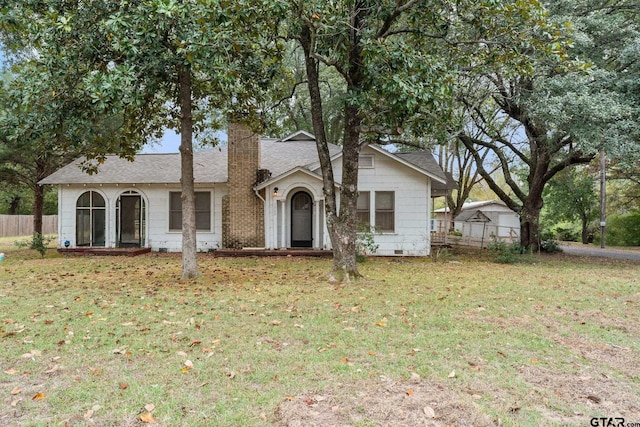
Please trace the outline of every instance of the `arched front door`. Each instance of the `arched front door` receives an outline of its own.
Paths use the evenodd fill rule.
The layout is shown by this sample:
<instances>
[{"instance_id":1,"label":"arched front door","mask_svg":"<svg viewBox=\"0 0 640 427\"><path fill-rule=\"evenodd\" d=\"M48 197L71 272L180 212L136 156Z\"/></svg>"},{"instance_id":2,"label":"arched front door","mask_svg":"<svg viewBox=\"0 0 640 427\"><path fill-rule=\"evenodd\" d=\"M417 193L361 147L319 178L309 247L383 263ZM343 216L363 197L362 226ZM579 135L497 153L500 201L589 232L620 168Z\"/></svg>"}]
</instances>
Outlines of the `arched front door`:
<instances>
[{"instance_id":1,"label":"arched front door","mask_svg":"<svg viewBox=\"0 0 640 427\"><path fill-rule=\"evenodd\" d=\"M313 205L311 196L308 193L301 191L294 194L291 200L291 247L313 247L312 236L312 221Z\"/></svg>"}]
</instances>

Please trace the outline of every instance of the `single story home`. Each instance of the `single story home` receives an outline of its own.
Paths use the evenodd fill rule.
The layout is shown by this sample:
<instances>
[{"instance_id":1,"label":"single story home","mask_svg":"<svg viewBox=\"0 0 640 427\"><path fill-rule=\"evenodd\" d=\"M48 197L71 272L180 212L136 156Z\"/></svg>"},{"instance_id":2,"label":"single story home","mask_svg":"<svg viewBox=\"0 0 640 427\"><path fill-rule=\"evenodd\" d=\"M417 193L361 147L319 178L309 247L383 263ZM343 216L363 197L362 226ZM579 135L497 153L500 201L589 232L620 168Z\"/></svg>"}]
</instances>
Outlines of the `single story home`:
<instances>
[{"instance_id":1,"label":"single story home","mask_svg":"<svg viewBox=\"0 0 640 427\"><path fill-rule=\"evenodd\" d=\"M314 136L302 130L284 139L261 138L242 125L230 124L227 145L193 153L196 197L197 250L208 251L223 248L303 248L329 251L331 244L325 221L323 183ZM157 251L181 251L181 217L180 154L139 154L133 162L109 155L96 174L90 175L79 169L80 159L62 168L39 183L58 186L58 247L142 247ZM445 184L446 177L430 152L392 153L370 144L360 153L358 216L362 222L372 225L378 255L425 256L430 254L430 225L432 183ZM338 194L342 175L340 147L333 145L329 147Z\"/></svg>"}]
</instances>

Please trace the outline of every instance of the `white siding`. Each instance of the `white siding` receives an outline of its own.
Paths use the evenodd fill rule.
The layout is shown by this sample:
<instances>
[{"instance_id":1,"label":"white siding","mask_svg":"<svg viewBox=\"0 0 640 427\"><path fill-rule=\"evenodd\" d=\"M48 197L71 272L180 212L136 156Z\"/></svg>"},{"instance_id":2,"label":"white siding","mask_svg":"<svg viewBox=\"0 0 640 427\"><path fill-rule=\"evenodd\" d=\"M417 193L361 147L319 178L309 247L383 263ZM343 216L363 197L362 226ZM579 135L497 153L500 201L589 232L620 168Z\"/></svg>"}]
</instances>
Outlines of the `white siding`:
<instances>
[{"instance_id":1,"label":"white siding","mask_svg":"<svg viewBox=\"0 0 640 427\"><path fill-rule=\"evenodd\" d=\"M181 250L182 235L180 231L175 232L169 231L169 191L181 191L179 186L145 184L137 186L125 186L103 185L92 186L76 185L72 186L63 185L59 187L59 235L58 246L63 247L66 240L70 241L70 247L76 247L75 224L75 217L76 201L80 195L86 191L97 191L104 197L106 204L106 247L116 247L116 201L123 192L130 191L137 191L145 201L146 207L146 223L147 227L145 239L146 245L154 250L165 249L172 252ZM219 247L221 243L222 220L221 215L222 197L227 194L226 185L213 185L209 186L196 186L196 191L211 191L212 230L208 232L197 231L197 247L199 251L206 251Z\"/></svg>"},{"instance_id":2,"label":"white siding","mask_svg":"<svg viewBox=\"0 0 640 427\"><path fill-rule=\"evenodd\" d=\"M270 248L284 248L292 246L290 233L291 227L291 215L290 203L292 196L299 191L305 191L310 194L313 200L313 215L312 219L313 247L317 249L330 249L329 240L324 224L318 222L326 216L319 211L324 208L323 201L322 182L318 179L314 178L303 172L298 171L265 188L265 247ZM273 195L275 188L279 188L277 196Z\"/></svg>"},{"instance_id":3,"label":"white siding","mask_svg":"<svg viewBox=\"0 0 640 427\"><path fill-rule=\"evenodd\" d=\"M360 168L359 173L359 180L358 187L359 191L371 191L371 224L375 224L375 191L393 191L395 196L395 229L393 233L374 233L374 239L378 247L376 255L389 256L425 256L430 254L430 233L429 229L430 211L430 178L395 160L368 147L363 150L362 154L374 156L373 162L374 168ZM342 158L334 162L334 173L337 181L342 179Z\"/></svg>"}]
</instances>

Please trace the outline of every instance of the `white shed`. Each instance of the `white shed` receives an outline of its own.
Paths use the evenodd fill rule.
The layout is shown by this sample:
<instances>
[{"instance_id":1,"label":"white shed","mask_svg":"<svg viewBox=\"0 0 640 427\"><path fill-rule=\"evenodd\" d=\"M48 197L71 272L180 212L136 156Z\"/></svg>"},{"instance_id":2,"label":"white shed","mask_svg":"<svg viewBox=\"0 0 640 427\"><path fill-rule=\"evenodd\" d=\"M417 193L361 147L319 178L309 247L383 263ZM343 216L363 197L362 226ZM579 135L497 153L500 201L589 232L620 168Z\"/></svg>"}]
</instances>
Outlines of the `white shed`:
<instances>
[{"instance_id":1,"label":"white shed","mask_svg":"<svg viewBox=\"0 0 640 427\"><path fill-rule=\"evenodd\" d=\"M494 236L502 240L510 242L519 240L520 236L520 219L518 214L506 206L503 202L494 200L465 203L462 208L460 214L453 219L454 227L455 231L462 234L461 242L483 246ZM449 215L448 207L434 211L434 216L441 227L445 226L445 215Z\"/></svg>"}]
</instances>

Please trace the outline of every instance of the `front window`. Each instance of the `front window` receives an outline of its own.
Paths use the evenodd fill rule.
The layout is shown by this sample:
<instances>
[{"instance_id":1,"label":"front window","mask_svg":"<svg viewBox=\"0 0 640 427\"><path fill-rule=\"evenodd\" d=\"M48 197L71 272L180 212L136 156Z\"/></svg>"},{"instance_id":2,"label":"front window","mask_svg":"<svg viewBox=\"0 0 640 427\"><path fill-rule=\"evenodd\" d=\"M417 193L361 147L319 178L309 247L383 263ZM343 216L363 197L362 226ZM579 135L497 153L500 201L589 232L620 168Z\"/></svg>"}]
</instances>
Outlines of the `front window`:
<instances>
[{"instance_id":1,"label":"front window","mask_svg":"<svg viewBox=\"0 0 640 427\"><path fill-rule=\"evenodd\" d=\"M211 192L195 192L195 207L196 229L202 231L211 231ZM170 192L169 209L169 229L172 231L177 231L182 230L182 211L181 192Z\"/></svg>"},{"instance_id":2,"label":"front window","mask_svg":"<svg viewBox=\"0 0 640 427\"><path fill-rule=\"evenodd\" d=\"M88 247L99 246L104 247L106 234L106 206L104 198L98 193L94 191L87 191L78 198L76 205L76 245Z\"/></svg>"},{"instance_id":3,"label":"front window","mask_svg":"<svg viewBox=\"0 0 640 427\"><path fill-rule=\"evenodd\" d=\"M370 227L370 192L366 191L361 191L358 196L357 205L357 220L360 227Z\"/></svg>"},{"instance_id":4,"label":"front window","mask_svg":"<svg viewBox=\"0 0 640 427\"><path fill-rule=\"evenodd\" d=\"M395 232L395 201L394 192L390 191L379 191L375 193L375 228L377 232Z\"/></svg>"}]
</instances>

